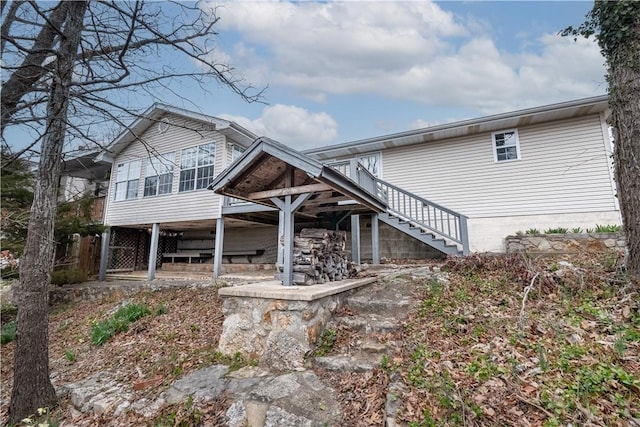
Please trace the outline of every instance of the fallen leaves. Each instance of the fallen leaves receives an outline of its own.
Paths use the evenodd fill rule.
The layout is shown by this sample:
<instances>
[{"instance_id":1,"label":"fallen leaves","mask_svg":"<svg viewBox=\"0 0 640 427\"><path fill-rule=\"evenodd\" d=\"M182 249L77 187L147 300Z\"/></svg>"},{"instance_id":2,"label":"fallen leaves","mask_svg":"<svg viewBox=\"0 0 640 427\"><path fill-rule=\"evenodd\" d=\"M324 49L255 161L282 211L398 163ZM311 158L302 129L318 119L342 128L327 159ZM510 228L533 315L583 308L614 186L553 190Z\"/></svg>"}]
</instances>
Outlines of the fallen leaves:
<instances>
[{"instance_id":1,"label":"fallen leaves","mask_svg":"<svg viewBox=\"0 0 640 427\"><path fill-rule=\"evenodd\" d=\"M418 425L495 425L532 426L570 424L579 425L633 425L640 416L640 304L638 283L620 276L608 266L607 254L570 257L548 257L533 259L518 254L499 256L472 255L466 258L449 259L444 268L449 271L445 286L433 280L420 283L422 304L407 326L404 341L404 360L399 369L409 388L403 397L405 404L400 415L401 421Z\"/></svg>"}]
</instances>

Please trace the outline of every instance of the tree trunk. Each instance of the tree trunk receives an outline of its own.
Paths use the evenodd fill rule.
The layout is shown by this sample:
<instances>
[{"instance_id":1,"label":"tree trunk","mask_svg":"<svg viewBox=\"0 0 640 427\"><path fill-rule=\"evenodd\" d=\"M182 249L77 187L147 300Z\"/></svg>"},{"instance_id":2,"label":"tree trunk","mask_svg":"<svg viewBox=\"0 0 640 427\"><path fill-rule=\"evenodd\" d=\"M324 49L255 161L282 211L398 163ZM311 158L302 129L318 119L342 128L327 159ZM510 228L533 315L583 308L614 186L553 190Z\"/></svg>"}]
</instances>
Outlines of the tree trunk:
<instances>
[{"instance_id":1,"label":"tree trunk","mask_svg":"<svg viewBox=\"0 0 640 427\"><path fill-rule=\"evenodd\" d=\"M636 20L632 35L618 50L615 54L616 58L609 58L610 67L608 79L610 87L609 91L610 97L609 102L612 112L611 121L614 131L614 153L615 175L619 201L627 243L628 252L626 262L627 269L631 274L640 275L640 101L640 33L640 20Z\"/></svg>"},{"instance_id":2,"label":"tree trunk","mask_svg":"<svg viewBox=\"0 0 640 427\"><path fill-rule=\"evenodd\" d=\"M76 60L87 1L69 2L67 18L57 57L57 69L51 74L52 81L49 102L46 134L43 141L26 244L20 267L20 280L16 294L18 304L17 327L14 361L14 379L9 412L10 422L18 423L22 419L37 412L37 408L52 407L57 401L55 391L49 378L48 335L48 291L54 251L54 223L57 205L57 197L61 164L61 157L65 139L70 89L73 69Z\"/></svg>"}]
</instances>

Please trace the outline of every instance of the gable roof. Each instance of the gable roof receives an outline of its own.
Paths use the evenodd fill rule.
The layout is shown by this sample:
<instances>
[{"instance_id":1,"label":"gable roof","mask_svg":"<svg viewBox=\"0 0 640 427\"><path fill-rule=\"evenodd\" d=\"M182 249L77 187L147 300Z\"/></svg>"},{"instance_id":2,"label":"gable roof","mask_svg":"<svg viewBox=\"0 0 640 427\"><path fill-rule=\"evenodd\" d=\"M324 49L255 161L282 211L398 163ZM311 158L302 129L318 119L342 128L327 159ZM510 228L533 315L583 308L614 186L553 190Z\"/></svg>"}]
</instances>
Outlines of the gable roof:
<instances>
[{"instance_id":1,"label":"gable roof","mask_svg":"<svg viewBox=\"0 0 640 427\"><path fill-rule=\"evenodd\" d=\"M249 145L257 136L250 131L233 122L207 115L159 103L155 103L146 111L142 114L115 139L109 146L109 147L101 152L97 160L102 160L111 161L130 144L139 139L142 134L152 125L162 120L162 118L168 114L182 117L202 123L238 142L245 145Z\"/></svg>"},{"instance_id":2,"label":"gable roof","mask_svg":"<svg viewBox=\"0 0 640 427\"><path fill-rule=\"evenodd\" d=\"M310 192L315 194L307 201L315 207L304 213L315 216L316 212L346 210L368 212L382 212L386 210L386 203L338 171L285 145L265 137L260 137L249 148L225 170L218 175L207 188L217 193L271 207L277 207L271 199L277 193L284 195L290 190L290 194L300 194ZM344 203L347 199L357 202L350 204ZM291 176L286 172L291 170Z\"/></svg>"},{"instance_id":3,"label":"gable roof","mask_svg":"<svg viewBox=\"0 0 640 427\"><path fill-rule=\"evenodd\" d=\"M307 150L303 153L322 160L346 156L351 156L362 153L445 139L514 128L521 126L530 125L583 116L608 111L608 95L599 96L510 112L478 118L433 126L426 128L386 135Z\"/></svg>"}]
</instances>

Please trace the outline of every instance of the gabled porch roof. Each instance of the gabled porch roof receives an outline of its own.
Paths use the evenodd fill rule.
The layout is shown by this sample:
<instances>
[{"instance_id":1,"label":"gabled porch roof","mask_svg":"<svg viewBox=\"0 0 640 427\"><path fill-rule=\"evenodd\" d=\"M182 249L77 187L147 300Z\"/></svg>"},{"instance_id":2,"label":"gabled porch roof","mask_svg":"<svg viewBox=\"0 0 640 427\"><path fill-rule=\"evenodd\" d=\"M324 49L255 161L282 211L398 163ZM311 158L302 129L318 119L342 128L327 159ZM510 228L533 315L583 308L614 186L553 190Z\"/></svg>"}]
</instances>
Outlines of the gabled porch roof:
<instances>
[{"instance_id":1,"label":"gabled porch roof","mask_svg":"<svg viewBox=\"0 0 640 427\"><path fill-rule=\"evenodd\" d=\"M265 137L261 137L254 141L246 152L215 178L208 188L220 194L271 207L278 207L277 199L286 196L307 195L296 214L309 217L318 217L327 212L348 211L355 214L384 212L387 207L386 202L336 170L289 147Z\"/></svg>"}]
</instances>

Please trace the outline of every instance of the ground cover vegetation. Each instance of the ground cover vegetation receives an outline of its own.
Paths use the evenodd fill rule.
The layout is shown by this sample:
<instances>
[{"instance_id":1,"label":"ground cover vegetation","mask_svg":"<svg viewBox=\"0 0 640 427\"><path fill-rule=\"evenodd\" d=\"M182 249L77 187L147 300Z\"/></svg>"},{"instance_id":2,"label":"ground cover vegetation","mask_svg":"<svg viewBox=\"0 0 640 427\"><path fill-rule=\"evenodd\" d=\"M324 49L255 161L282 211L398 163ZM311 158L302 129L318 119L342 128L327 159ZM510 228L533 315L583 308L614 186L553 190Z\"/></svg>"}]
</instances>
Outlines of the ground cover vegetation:
<instances>
[{"instance_id":1,"label":"ground cover vegetation","mask_svg":"<svg viewBox=\"0 0 640 427\"><path fill-rule=\"evenodd\" d=\"M394 359L388 369L399 372L407 386L401 418L411 426L500 425L538 426L583 425L622 426L637 425L640 418L640 283L624 275L619 268L619 258L603 255L564 258L551 255L535 259L520 255L493 257L474 255L469 257L448 261L444 268L451 272L447 281L426 280L420 285L421 303L406 329L402 354Z\"/></svg>"},{"instance_id":2,"label":"ground cover vegetation","mask_svg":"<svg viewBox=\"0 0 640 427\"><path fill-rule=\"evenodd\" d=\"M634 426L640 418L640 284L620 270L621 256L604 254L527 257L522 255L487 256L477 255L447 261L442 268L448 272L444 279L399 275L395 280L412 281L418 302L403 330L380 338L384 342L398 343L373 372L315 372L335 389L343 410L343 426L383 426L387 401L398 406L397 420L409 426L552 426L567 425ZM51 372L55 384L74 382L106 369L115 372L119 382L131 384L150 382L135 395L154 399L174 381L198 369L220 363L237 367L259 363L239 356L224 356L216 351L223 319L216 286L155 291L146 291L125 298L115 295L105 300L54 306L49 324ZM117 422L131 425L221 425L230 402L222 398L212 402L189 401L164 408L152 421L131 413ZM335 328L323 334L320 354L338 354L354 341L353 332ZM6 420L8 396L12 379L12 342L3 345L0 419ZM58 407L50 409L44 416L61 421L111 423L109 416L74 415L66 399ZM93 341L93 332L101 325L129 318L127 327L100 343ZM405 385L388 394L393 381Z\"/></svg>"},{"instance_id":3,"label":"ground cover vegetation","mask_svg":"<svg viewBox=\"0 0 640 427\"><path fill-rule=\"evenodd\" d=\"M580 227L573 227L569 228L565 227L553 227L540 231L540 229L534 228L530 228L524 231L517 231L515 235L527 235L550 234L565 234L569 233L574 234L580 234L585 233L589 234L594 233L614 233L623 231L622 226L615 224L608 224L604 225L596 224L595 228L587 228L583 229Z\"/></svg>"}]
</instances>

